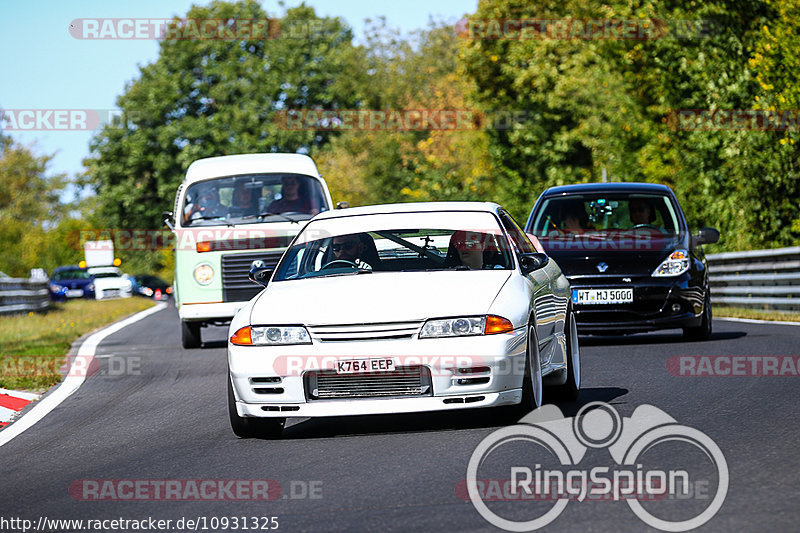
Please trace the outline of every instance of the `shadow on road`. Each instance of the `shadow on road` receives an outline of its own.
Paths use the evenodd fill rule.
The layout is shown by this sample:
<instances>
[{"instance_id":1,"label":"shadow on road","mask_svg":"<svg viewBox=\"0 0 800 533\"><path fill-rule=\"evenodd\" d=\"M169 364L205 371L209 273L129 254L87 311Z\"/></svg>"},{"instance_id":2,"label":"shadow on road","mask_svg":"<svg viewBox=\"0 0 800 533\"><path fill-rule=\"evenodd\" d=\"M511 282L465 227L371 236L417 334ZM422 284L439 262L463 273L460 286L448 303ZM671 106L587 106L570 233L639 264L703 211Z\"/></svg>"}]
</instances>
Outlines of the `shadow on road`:
<instances>
[{"instance_id":1,"label":"shadow on road","mask_svg":"<svg viewBox=\"0 0 800 533\"><path fill-rule=\"evenodd\" d=\"M510 408L494 408L490 409L469 409L443 412L388 415L375 415L306 419L286 427L280 439L304 439L377 434L462 430L481 428L494 428L515 424L522 417L518 412ZM582 388L578 401L574 402L556 404L566 416L572 416L585 404L596 401L610 402L614 399L627 394L628 389L613 387Z\"/></svg>"},{"instance_id":2,"label":"shadow on road","mask_svg":"<svg viewBox=\"0 0 800 533\"><path fill-rule=\"evenodd\" d=\"M699 341L688 341L684 339L681 333L670 334L660 333L635 334L622 336L581 336L579 340L580 346L601 346L624 345L663 344L697 342ZM737 339L748 335L743 331L725 331L721 332L713 332L709 340L700 342L708 342Z\"/></svg>"}]
</instances>

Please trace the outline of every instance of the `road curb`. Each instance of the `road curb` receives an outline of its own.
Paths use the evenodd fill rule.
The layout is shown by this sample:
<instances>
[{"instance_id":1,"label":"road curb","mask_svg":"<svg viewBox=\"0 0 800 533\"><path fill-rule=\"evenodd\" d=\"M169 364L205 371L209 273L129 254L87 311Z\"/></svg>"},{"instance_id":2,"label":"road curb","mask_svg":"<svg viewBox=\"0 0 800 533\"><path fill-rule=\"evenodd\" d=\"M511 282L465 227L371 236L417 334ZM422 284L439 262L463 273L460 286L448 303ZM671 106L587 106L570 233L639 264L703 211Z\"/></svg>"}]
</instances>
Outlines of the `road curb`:
<instances>
[{"instance_id":1,"label":"road curb","mask_svg":"<svg viewBox=\"0 0 800 533\"><path fill-rule=\"evenodd\" d=\"M98 345L106 338L112 334L150 315L160 311L168 307L166 303L160 302L154 306L134 314L111 324L101 329L85 335L73 343L67 355L72 357L73 363L62 382L45 393L34 404L23 406L28 408L13 424L0 431L0 446L4 445L32 426L59 405L79 388L85 380L85 372L72 372L76 364L81 364L81 369L86 358L93 358Z\"/></svg>"}]
</instances>

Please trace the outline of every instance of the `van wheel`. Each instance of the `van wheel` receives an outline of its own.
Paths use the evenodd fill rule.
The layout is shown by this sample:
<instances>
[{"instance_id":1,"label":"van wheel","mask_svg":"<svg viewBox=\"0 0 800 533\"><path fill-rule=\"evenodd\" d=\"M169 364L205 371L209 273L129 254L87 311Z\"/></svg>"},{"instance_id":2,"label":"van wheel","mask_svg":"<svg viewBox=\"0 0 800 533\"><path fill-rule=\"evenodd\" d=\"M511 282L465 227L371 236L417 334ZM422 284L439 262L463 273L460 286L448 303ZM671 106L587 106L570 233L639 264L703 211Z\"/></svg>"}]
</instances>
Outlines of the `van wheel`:
<instances>
[{"instance_id":1,"label":"van wheel","mask_svg":"<svg viewBox=\"0 0 800 533\"><path fill-rule=\"evenodd\" d=\"M200 323L188 322L182 321L181 324L182 346L186 349L199 348L201 345L201 340Z\"/></svg>"},{"instance_id":2,"label":"van wheel","mask_svg":"<svg viewBox=\"0 0 800 533\"><path fill-rule=\"evenodd\" d=\"M285 424L285 418L264 418L242 417L238 415L235 404L235 399L229 374L228 376L228 408L231 427L235 435L240 438L279 438L282 432Z\"/></svg>"}]
</instances>

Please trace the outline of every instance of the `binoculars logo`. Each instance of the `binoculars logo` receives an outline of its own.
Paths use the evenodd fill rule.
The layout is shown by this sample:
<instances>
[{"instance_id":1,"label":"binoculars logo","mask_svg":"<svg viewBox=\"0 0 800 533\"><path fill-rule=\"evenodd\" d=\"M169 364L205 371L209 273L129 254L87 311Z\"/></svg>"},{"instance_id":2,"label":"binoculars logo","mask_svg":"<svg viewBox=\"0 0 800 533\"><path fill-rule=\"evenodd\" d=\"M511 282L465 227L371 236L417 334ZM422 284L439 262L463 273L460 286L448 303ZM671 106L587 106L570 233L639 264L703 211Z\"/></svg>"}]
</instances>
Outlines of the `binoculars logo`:
<instances>
[{"instance_id":1,"label":"binoculars logo","mask_svg":"<svg viewBox=\"0 0 800 533\"><path fill-rule=\"evenodd\" d=\"M624 500L637 517L650 526L664 531L679 532L697 528L712 518L721 508L728 490L729 474L725 458L718 446L707 435L696 429L679 424L665 412L651 405L642 405L636 408L631 416L623 419L612 406L603 402L592 402L582 407L573 418L565 417L558 407L549 404L532 412L515 425L500 429L487 436L477 447L470 458L466 481L469 498L479 514L491 524L507 531L533 531L548 525L560 515L570 501L598 497L615 501ZM682 470L643 469L641 464L643 455L658 446L670 442L697 448L703 461L710 461L717 476L716 489L708 504L694 516L670 520L655 515L642 505L643 501L679 497L689 484L688 471ZM540 463L533 468L516 464L510 468L506 489L513 495L508 498L535 500L546 503L547 510L533 519L514 520L501 516L486 504L492 500L483 493L478 471L491 455L505 445L518 446L522 443L535 445L542 448L556 463L557 470L543 470ZM604 467L563 470L578 465L590 448L606 448L618 467L613 471ZM686 460L683 454L672 454L669 459ZM522 462L518 454L508 454L517 462Z\"/></svg>"}]
</instances>

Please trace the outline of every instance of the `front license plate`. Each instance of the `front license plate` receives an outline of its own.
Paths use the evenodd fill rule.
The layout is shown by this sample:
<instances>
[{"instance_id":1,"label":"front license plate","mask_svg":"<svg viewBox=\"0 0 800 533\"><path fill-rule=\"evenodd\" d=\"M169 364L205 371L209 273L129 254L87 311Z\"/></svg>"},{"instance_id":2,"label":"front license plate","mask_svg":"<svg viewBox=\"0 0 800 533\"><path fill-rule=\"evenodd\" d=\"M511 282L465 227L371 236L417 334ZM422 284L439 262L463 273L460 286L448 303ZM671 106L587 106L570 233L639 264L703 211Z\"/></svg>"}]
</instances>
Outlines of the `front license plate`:
<instances>
[{"instance_id":1,"label":"front license plate","mask_svg":"<svg viewBox=\"0 0 800 533\"><path fill-rule=\"evenodd\" d=\"M622 289L573 289L572 294L572 301L576 304L610 304L629 303L633 302L633 288L624 288Z\"/></svg>"},{"instance_id":2,"label":"front license plate","mask_svg":"<svg viewBox=\"0 0 800 533\"><path fill-rule=\"evenodd\" d=\"M67 291L66 294L67 297L83 297L84 295L84 290L82 289L73 289Z\"/></svg>"},{"instance_id":3,"label":"front license plate","mask_svg":"<svg viewBox=\"0 0 800 533\"><path fill-rule=\"evenodd\" d=\"M336 370L338 374L366 373L367 372L390 372L395 370L394 360L390 358L382 358L380 359L363 359L345 360L337 361L336 366Z\"/></svg>"}]
</instances>

